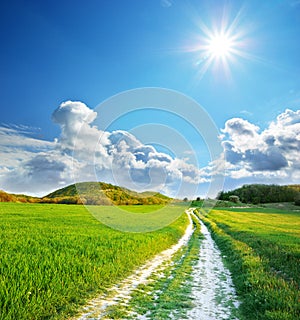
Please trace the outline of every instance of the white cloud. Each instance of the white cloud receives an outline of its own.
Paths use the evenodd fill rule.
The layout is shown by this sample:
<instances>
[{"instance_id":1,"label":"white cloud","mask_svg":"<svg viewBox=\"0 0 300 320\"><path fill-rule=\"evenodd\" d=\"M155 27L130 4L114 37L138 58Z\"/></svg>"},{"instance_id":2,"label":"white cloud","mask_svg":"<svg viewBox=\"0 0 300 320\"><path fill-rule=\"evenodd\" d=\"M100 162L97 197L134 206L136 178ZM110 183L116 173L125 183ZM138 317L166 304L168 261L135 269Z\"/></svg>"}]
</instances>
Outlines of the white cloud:
<instances>
[{"instance_id":1,"label":"white cloud","mask_svg":"<svg viewBox=\"0 0 300 320\"><path fill-rule=\"evenodd\" d=\"M6 127L2 126L4 127L0 127L0 136L1 146L18 147L22 147L23 149L30 148L41 149L39 150L50 148L53 146L53 142L51 142L43 140L36 139L28 136L28 132L26 131L21 130L18 128L10 128Z\"/></svg>"},{"instance_id":2,"label":"white cloud","mask_svg":"<svg viewBox=\"0 0 300 320\"><path fill-rule=\"evenodd\" d=\"M299 157L300 143L300 110L294 111L288 109L282 113L263 130L249 121L239 118L234 118L227 121L220 137L224 150L226 161L223 157L210 163L207 167L200 169L190 163L187 158L180 159L158 151L152 145L145 145L129 132L118 130L111 132L99 130L93 123L97 116L101 116L81 102L68 101L61 104L53 113L53 119L61 128L61 135L53 141L45 141L31 137L27 127L0 127L0 188L12 192L32 194L41 196L58 188L72 183L76 181L105 181L139 191L150 190L163 192L173 196L178 192L188 192L193 193L199 184L208 184L212 177L222 176L225 170L228 178L244 181L248 179L259 181L269 179L273 182L279 183L285 181L289 183L298 182L300 175L300 161Z\"/></svg>"},{"instance_id":3,"label":"white cloud","mask_svg":"<svg viewBox=\"0 0 300 320\"><path fill-rule=\"evenodd\" d=\"M54 190L61 186L72 182L73 158L65 154L61 154L57 151L52 150L51 152L40 152L36 154L29 160L22 162L22 165L6 172L0 179L1 183L7 191L19 193L33 194L42 196L49 192Z\"/></svg>"},{"instance_id":4,"label":"white cloud","mask_svg":"<svg viewBox=\"0 0 300 320\"><path fill-rule=\"evenodd\" d=\"M225 134L220 138L224 139L222 143L225 151L227 172L228 176L236 179L259 176L266 178L290 179L288 183L292 182L300 169L300 159L299 155L300 145L300 110L294 111L287 109L277 117L275 121L272 121L266 129L261 131L259 127L243 119L237 118L230 119L225 124L225 128L221 131Z\"/></svg>"},{"instance_id":5,"label":"white cloud","mask_svg":"<svg viewBox=\"0 0 300 320\"><path fill-rule=\"evenodd\" d=\"M87 107L84 103L77 101L66 101L61 104L52 114L52 120L56 123L60 125L62 131L60 138L61 149L69 149L73 150L76 141L77 148L90 148L90 143L94 144L94 140L99 138L99 134L98 129L89 125L97 118L97 113ZM80 132L80 136L78 136L78 132Z\"/></svg>"},{"instance_id":6,"label":"white cloud","mask_svg":"<svg viewBox=\"0 0 300 320\"><path fill-rule=\"evenodd\" d=\"M240 111L240 113L245 115L248 116L253 116L253 113L247 110L244 110Z\"/></svg>"},{"instance_id":7,"label":"white cloud","mask_svg":"<svg viewBox=\"0 0 300 320\"><path fill-rule=\"evenodd\" d=\"M164 192L174 192L183 184L195 185L208 179L200 176L206 174L193 165L188 163L186 159L172 158L169 154L158 152L152 145L145 145L129 132L119 130L111 132L102 131L92 124L97 116L96 112L90 109L82 102L65 101L54 112L52 118L61 128L61 135L53 142L49 142L24 136L14 129L2 128L3 138L0 146L2 155L6 155L6 161L10 162L10 166L6 166L4 161L0 162L0 186L7 191L43 195L59 187L78 181L99 180L121 185L140 191L149 190Z\"/></svg>"},{"instance_id":8,"label":"white cloud","mask_svg":"<svg viewBox=\"0 0 300 320\"><path fill-rule=\"evenodd\" d=\"M233 150L237 152L243 152L250 149L255 149L263 144L263 142L258 132L260 128L250 123L246 120L239 118L232 118L225 123L225 128L221 130L224 133L229 135L234 147ZM244 142L247 141L247 144Z\"/></svg>"},{"instance_id":9,"label":"white cloud","mask_svg":"<svg viewBox=\"0 0 300 320\"><path fill-rule=\"evenodd\" d=\"M23 180L22 173L25 173L27 169L23 167L32 160L39 153L48 153L55 148L56 143L33 138L26 134L31 134L30 128L23 126L18 126L8 127L4 127L0 127L0 188L8 191L17 192L17 191L24 192L27 190L23 188ZM32 192L32 190L28 190L27 192ZM39 187L35 190L39 191Z\"/></svg>"}]
</instances>

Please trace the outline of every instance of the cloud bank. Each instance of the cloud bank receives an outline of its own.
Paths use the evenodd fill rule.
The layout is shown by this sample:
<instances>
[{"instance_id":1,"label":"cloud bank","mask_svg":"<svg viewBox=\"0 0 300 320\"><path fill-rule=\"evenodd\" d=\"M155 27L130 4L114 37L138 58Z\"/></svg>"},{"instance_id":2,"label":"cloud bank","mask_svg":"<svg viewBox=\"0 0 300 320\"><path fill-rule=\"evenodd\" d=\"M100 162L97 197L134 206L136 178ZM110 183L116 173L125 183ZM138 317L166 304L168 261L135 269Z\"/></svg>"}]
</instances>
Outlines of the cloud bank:
<instances>
[{"instance_id":1,"label":"cloud bank","mask_svg":"<svg viewBox=\"0 0 300 320\"><path fill-rule=\"evenodd\" d=\"M234 118L227 121L223 129L222 142L225 153L227 174L231 178L238 179L248 177L256 177L277 179L289 183L295 182L299 181L300 175L300 159L299 155L300 145L300 110L294 111L287 109L277 117L274 122L273 120L266 129L262 130L257 126L241 118Z\"/></svg>"},{"instance_id":2,"label":"cloud bank","mask_svg":"<svg viewBox=\"0 0 300 320\"><path fill-rule=\"evenodd\" d=\"M300 110L294 111L287 109L282 113L263 130L256 125L242 118L234 118L227 120L220 136L224 152L218 161L209 164L203 168L198 168L186 160L158 151L151 145L145 145L129 132L120 130L110 132L100 130L93 124L95 119L101 116L81 102L77 101L65 101L53 113L52 118L61 128L61 135L53 141L46 141L34 138L25 127L0 127L0 188L10 192L23 193L42 196L56 189L78 181L102 181L124 186L130 189L141 191L146 190L158 191L173 196L181 196L180 190L196 190L199 185L209 183L213 177L224 173L225 166L227 178L232 180L271 183L298 183L300 178Z\"/></svg>"},{"instance_id":3,"label":"cloud bank","mask_svg":"<svg viewBox=\"0 0 300 320\"><path fill-rule=\"evenodd\" d=\"M65 101L53 112L52 119L61 127L61 135L52 142L43 141L27 137L16 130L6 130L2 128L3 143L1 143L1 153L6 153L9 161L1 161L0 182L1 188L11 192L43 195L59 187L67 185L76 181L105 181L139 191L150 190L162 192L172 195L183 184L195 185L207 181L207 173L203 172L183 159L173 158L169 155L158 151L152 145L145 145L129 132L119 130L111 132L99 130L93 123L97 116L96 112L87 107L84 103L77 101ZM17 157L15 157L15 148L17 148Z\"/></svg>"}]
</instances>

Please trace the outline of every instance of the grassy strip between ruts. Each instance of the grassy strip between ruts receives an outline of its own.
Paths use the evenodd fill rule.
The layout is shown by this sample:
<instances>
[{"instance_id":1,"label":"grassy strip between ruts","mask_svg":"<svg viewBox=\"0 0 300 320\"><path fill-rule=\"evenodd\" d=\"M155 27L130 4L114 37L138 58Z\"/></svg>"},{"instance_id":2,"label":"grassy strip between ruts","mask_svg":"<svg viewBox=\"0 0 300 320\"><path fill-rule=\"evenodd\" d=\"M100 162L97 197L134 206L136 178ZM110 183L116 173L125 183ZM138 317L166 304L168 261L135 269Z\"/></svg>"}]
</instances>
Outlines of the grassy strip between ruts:
<instances>
[{"instance_id":1,"label":"grassy strip between ruts","mask_svg":"<svg viewBox=\"0 0 300 320\"><path fill-rule=\"evenodd\" d=\"M231 272L238 296L242 303L240 309L242 315L241 319L286 320L300 319L299 270L299 260L300 228L299 213L280 212L272 213L261 209L258 213L252 210L236 209L234 210L213 210L206 217L200 216L210 229L213 237L222 252L226 257L226 263Z\"/></svg>"},{"instance_id":2,"label":"grassy strip between ruts","mask_svg":"<svg viewBox=\"0 0 300 320\"><path fill-rule=\"evenodd\" d=\"M142 315L150 319L184 319L188 310L193 306L190 296L191 292L191 276L193 265L198 261L200 244L202 237L200 230L199 222L195 219L193 219L195 230L187 246L182 247L173 257L172 262L168 261L164 269L152 275L148 283L138 286L132 294L132 297L127 306L121 304L113 306L107 309L107 319L134 319Z\"/></svg>"},{"instance_id":3,"label":"grassy strip between ruts","mask_svg":"<svg viewBox=\"0 0 300 320\"><path fill-rule=\"evenodd\" d=\"M78 309L88 298L104 292L109 287L132 273L134 269L159 252L166 249L178 241L184 232L188 222L187 216L184 214L170 225L160 230L149 233L123 233L109 228L92 217L83 206L68 205L28 204L0 203L0 319L62 319L75 314Z\"/></svg>"}]
</instances>

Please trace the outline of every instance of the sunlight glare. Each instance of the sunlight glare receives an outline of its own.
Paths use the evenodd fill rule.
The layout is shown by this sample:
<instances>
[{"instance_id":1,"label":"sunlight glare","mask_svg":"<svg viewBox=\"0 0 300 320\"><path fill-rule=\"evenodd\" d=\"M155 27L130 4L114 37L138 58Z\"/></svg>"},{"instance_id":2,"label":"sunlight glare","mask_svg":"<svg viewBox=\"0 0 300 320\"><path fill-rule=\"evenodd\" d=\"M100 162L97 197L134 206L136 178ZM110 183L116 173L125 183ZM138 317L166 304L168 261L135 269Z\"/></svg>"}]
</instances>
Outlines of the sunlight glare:
<instances>
[{"instance_id":1,"label":"sunlight glare","mask_svg":"<svg viewBox=\"0 0 300 320\"><path fill-rule=\"evenodd\" d=\"M214 75L222 79L224 74L226 79L231 80L231 71L242 65L239 62L240 58L253 60L257 60L259 59L248 52L247 53L251 39L248 37L249 29L245 25L241 25L242 13L242 8L233 19L229 19L229 13L225 10L222 17L219 18L217 23L213 21L211 26L205 24L201 19L197 20L198 33L194 41L194 45L189 46L187 49L195 54L195 65L197 69L197 80L201 80L205 74L209 71L213 72Z\"/></svg>"},{"instance_id":2,"label":"sunlight glare","mask_svg":"<svg viewBox=\"0 0 300 320\"><path fill-rule=\"evenodd\" d=\"M209 39L208 48L208 53L214 57L216 58L221 57L219 58L228 56L231 52L232 51L233 43L229 37L224 34L218 34Z\"/></svg>"}]
</instances>

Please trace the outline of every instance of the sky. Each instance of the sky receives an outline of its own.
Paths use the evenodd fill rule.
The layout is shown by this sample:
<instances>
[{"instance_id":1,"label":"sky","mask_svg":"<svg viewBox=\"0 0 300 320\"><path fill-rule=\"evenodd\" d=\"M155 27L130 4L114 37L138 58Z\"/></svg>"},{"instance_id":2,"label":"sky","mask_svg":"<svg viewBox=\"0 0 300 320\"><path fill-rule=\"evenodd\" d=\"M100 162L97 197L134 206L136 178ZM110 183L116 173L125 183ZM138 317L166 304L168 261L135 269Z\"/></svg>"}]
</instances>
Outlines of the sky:
<instances>
[{"instance_id":1,"label":"sky","mask_svg":"<svg viewBox=\"0 0 300 320\"><path fill-rule=\"evenodd\" d=\"M300 183L300 57L300 0L249 1L169 0L61 1L13 0L0 3L0 91L1 107L0 130L0 189L10 192L42 196L56 189L78 181L105 181L140 191L153 190L176 197L210 196L223 189L232 189L247 183L262 183L291 184Z\"/></svg>"}]
</instances>

